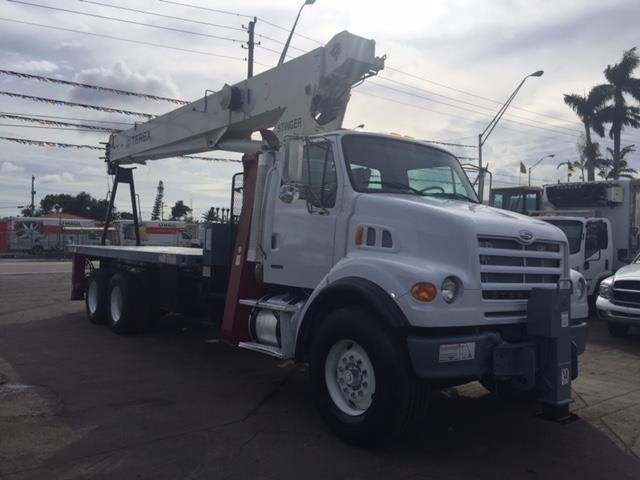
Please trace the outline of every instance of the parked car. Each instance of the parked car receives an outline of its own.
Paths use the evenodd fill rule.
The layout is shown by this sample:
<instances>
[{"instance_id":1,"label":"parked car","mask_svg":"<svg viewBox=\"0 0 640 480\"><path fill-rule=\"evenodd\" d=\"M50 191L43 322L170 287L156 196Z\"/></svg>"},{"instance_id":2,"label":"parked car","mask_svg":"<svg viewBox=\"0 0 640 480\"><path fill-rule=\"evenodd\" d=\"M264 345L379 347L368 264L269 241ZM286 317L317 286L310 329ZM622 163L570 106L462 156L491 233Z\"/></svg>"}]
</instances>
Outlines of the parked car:
<instances>
[{"instance_id":1,"label":"parked car","mask_svg":"<svg viewBox=\"0 0 640 480\"><path fill-rule=\"evenodd\" d=\"M640 254L635 257L631 263L618 269L615 274L603 280L600 285L596 306L598 317L607 322L609 332L614 336L626 336L631 327L640 327Z\"/></svg>"}]
</instances>

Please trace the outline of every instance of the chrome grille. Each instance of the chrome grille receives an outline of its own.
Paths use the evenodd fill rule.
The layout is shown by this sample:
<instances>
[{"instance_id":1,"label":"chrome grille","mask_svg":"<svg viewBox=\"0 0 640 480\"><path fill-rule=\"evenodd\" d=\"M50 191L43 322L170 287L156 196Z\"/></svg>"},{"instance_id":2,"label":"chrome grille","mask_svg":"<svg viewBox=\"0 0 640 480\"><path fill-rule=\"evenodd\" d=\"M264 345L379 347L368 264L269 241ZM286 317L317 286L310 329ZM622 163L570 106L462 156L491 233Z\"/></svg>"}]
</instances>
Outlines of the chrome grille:
<instances>
[{"instance_id":1,"label":"chrome grille","mask_svg":"<svg viewBox=\"0 0 640 480\"><path fill-rule=\"evenodd\" d=\"M640 307L640 281L626 280L621 280L614 282L612 293L612 303L625 306Z\"/></svg>"},{"instance_id":2,"label":"chrome grille","mask_svg":"<svg viewBox=\"0 0 640 480\"><path fill-rule=\"evenodd\" d=\"M514 239L496 237L478 236L480 270L483 298L489 300L526 300L530 289L534 287L547 286L551 288L555 287L562 274L562 251L560 243L552 242L538 241L525 245Z\"/></svg>"}]
</instances>

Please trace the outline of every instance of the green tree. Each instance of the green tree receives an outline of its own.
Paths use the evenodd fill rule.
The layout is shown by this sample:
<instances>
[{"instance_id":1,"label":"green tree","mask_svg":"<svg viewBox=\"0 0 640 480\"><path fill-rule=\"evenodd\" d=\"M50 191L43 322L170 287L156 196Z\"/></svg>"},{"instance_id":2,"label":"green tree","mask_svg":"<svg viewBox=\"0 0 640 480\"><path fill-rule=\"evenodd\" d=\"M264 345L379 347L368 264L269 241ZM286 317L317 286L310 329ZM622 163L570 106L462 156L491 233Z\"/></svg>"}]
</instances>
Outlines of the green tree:
<instances>
[{"instance_id":1,"label":"green tree","mask_svg":"<svg viewBox=\"0 0 640 480\"><path fill-rule=\"evenodd\" d=\"M41 199L38 215L46 215L56 211L60 211L86 218L101 220L105 220L109 202L105 199L101 200L96 199L86 192L82 192L74 196L67 194L50 194Z\"/></svg>"},{"instance_id":2,"label":"green tree","mask_svg":"<svg viewBox=\"0 0 640 480\"><path fill-rule=\"evenodd\" d=\"M182 219L191 213L192 209L188 206L184 204L183 200L178 200L175 204L171 209L171 220L178 220Z\"/></svg>"},{"instance_id":3,"label":"green tree","mask_svg":"<svg viewBox=\"0 0 640 480\"><path fill-rule=\"evenodd\" d=\"M601 117L604 122L612 124L608 135L613 139L614 145L612 152L612 171L615 176L622 173L620 162L624 159L621 147L621 133L624 127L640 128L640 108L629 104L626 100L628 96L640 102L640 79L632 76L634 71L640 63L640 59L635 48L624 51L620 62L609 66L604 70L604 74L609 84L600 86L606 88L607 98L613 102L603 110Z\"/></svg>"},{"instance_id":4,"label":"green tree","mask_svg":"<svg viewBox=\"0 0 640 480\"><path fill-rule=\"evenodd\" d=\"M157 187L157 192L153 207L151 216L151 220L161 220L161 215L163 202L164 192L164 187L163 182L164 181L160 180Z\"/></svg>"},{"instance_id":5,"label":"green tree","mask_svg":"<svg viewBox=\"0 0 640 480\"><path fill-rule=\"evenodd\" d=\"M601 178L608 179L616 179L620 177L633 178L637 173L637 171L629 166L628 163L624 157L629 153L635 152L635 145L627 145L620 150L619 161L614 163L614 150L610 148L607 148L607 152L609 153L609 157L604 159L600 162L600 166L598 174Z\"/></svg>"},{"instance_id":6,"label":"green tree","mask_svg":"<svg viewBox=\"0 0 640 480\"><path fill-rule=\"evenodd\" d=\"M583 125L585 130L585 138L584 155L586 159L587 178L590 182L595 179L595 174L596 160L594 155L593 144L591 137L591 130L595 131L600 137L604 136L604 128L601 119L601 111L605 106L608 90L606 86L601 85L592 88L587 96L583 96L576 94L564 94L564 102L576 113Z\"/></svg>"},{"instance_id":7,"label":"green tree","mask_svg":"<svg viewBox=\"0 0 640 480\"><path fill-rule=\"evenodd\" d=\"M202 219L207 222L213 223L217 223L219 217L218 213L220 208L216 209L215 207L209 207L211 208L202 215Z\"/></svg>"}]
</instances>

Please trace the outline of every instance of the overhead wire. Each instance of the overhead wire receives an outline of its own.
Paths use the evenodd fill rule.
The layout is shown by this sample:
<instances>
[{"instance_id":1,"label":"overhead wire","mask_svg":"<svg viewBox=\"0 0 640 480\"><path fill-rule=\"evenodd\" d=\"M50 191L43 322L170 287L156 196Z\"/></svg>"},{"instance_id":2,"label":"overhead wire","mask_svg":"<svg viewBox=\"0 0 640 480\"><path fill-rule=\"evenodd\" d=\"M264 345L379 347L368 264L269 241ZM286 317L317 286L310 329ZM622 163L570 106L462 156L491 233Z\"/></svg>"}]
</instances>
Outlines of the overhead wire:
<instances>
[{"instance_id":1,"label":"overhead wire","mask_svg":"<svg viewBox=\"0 0 640 480\"><path fill-rule=\"evenodd\" d=\"M58 11L107 20L140 26L176 32L227 41L240 44L245 43L243 40L197 32L151 24L102 15L88 13L75 10L67 9L45 5L27 2L22 0L6 0L10 2L30 6Z\"/></svg>"},{"instance_id":2,"label":"overhead wire","mask_svg":"<svg viewBox=\"0 0 640 480\"><path fill-rule=\"evenodd\" d=\"M0 17L0 21L4 21L27 25L56 30L69 32L121 41L143 45L190 53L202 55L239 61L244 61L243 59L235 56L221 54L177 47L150 42L131 39L92 32L88 32L72 29L24 21L2 17Z\"/></svg>"}]
</instances>

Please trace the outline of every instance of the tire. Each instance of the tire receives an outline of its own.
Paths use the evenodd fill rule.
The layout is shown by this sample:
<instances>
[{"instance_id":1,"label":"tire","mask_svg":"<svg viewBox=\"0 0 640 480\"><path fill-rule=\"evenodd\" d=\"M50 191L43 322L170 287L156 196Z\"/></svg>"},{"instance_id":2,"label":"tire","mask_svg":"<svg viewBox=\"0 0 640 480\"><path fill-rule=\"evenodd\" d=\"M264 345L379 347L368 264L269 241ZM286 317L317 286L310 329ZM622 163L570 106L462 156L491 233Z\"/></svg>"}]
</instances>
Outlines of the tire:
<instances>
[{"instance_id":1,"label":"tire","mask_svg":"<svg viewBox=\"0 0 640 480\"><path fill-rule=\"evenodd\" d=\"M627 336L630 328L628 324L619 323L615 322L608 322L607 327L610 334L615 337L623 337Z\"/></svg>"},{"instance_id":2,"label":"tire","mask_svg":"<svg viewBox=\"0 0 640 480\"><path fill-rule=\"evenodd\" d=\"M39 256L43 254L44 253L44 249L41 245L37 245L32 248L32 253L35 255Z\"/></svg>"},{"instance_id":3,"label":"tire","mask_svg":"<svg viewBox=\"0 0 640 480\"><path fill-rule=\"evenodd\" d=\"M109 283L108 294L108 321L113 331L117 334L122 335L126 335L134 333L140 333L145 330L147 321L147 303L141 283L142 277L134 273L122 271L114 274Z\"/></svg>"},{"instance_id":4,"label":"tire","mask_svg":"<svg viewBox=\"0 0 640 480\"><path fill-rule=\"evenodd\" d=\"M107 322L108 314L107 296L110 276L110 272L100 269L92 272L88 279L88 284L85 295L85 308L87 317L92 324L104 324Z\"/></svg>"},{"instance_id":5,"label":"tire","mask_svg":"<svg viewBox=\"0 0 640 480\"><path fill-rule=\"evenodd\" d=\"M311 385L318 410L329 427L339 436L348 442L369 446L382 444L404 433L418 415L426 411L428 392L426 384L419 382L412 372L407 354L392 331L381 327L373 318L361 311L345 308L330 313L323 319L311 346L310 365L310 375Z\"/></svg>"}]
</instances>

